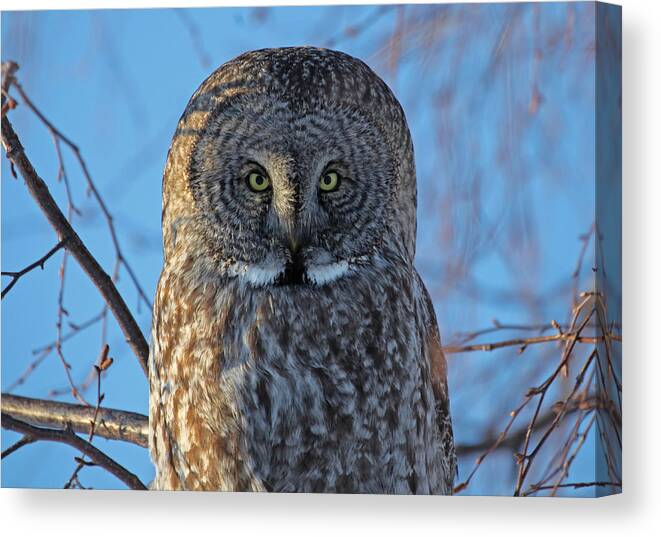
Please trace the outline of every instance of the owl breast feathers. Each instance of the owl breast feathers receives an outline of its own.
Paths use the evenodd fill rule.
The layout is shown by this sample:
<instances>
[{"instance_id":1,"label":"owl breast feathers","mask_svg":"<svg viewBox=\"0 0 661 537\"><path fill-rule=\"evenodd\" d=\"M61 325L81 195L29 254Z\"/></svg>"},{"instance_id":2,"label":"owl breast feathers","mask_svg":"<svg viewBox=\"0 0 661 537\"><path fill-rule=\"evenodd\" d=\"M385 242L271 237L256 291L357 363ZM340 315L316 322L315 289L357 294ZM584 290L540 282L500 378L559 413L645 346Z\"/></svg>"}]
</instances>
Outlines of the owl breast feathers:
<instances>
[{"instance_id":1,"label":"owl breast feathers","mask_svg":"<svg viewBox=\"0 0 661 537\"><path fill-rule=\"evenodd\" d=\"M450 494L456 468L445 364L431 299L413 265L416 225L416 182L411 139L402 108L385 83L362 62L341 52L305 47L251 51L221 66L196 90L179 122L170 148L163 181L163 230L165 259L154 306L150 363L150 452L156 467L155 489L420 494Z\"/></svg>"}]
</instances>

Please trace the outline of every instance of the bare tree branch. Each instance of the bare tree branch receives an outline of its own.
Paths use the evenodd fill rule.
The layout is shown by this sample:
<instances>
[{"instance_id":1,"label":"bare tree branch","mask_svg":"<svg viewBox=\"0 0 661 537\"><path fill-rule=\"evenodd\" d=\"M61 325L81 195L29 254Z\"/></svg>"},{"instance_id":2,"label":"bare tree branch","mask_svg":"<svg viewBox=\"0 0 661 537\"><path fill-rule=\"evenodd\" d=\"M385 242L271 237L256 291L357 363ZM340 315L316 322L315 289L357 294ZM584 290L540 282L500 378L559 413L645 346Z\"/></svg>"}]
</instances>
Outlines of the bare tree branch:
<instances>
[{"instance_id":1,"label":"bare tree branch","mask_svg":"<svg viewBox=\"0 0 661 537\"><path fill-rule=\"evenodd\" d=\"M514 495L519 497L534 460L551 435L558 430L563 419L575 409L585 411L595 407L588 397L590 388L594 383L590 380L582 394L577 393L585 380L588 369L598 355L597 348L593 350L580 368L573 388L564 400L553 405L551 413L544 416L540 413L545 399L551 387L574 357L574 349L581 340L608 341L616 338L604 331L605 327L601 325L603 335L587 339L581 335L595 314L606 308L598 293L588 292L581 294L582 300L574 309L569 333L560 332L557 336L548 336L566 342L560 363L546 380L538 386L529 389L522 403L510 413L510 419L504 429L492 443L485 442L484 451L478 458L467 478L453 489L456 493L466 489L483 462L492 452L500 447L508 439L516 444L523 442L522 452L515 454L519 468ZM526 406L536 397L539 397L532 417L527 426L510 437L510 431L514 422ZM529 452L529 447L533 433L540 429L544 431L534 447ZM502 347L517 344L527 345L526 340L511 340L499 343ZM580 439L577 427L565 445L570 445L576 439ZM570 462L561 466L563 478L567 476L573 457ZM547 490L543 482L533 485L534 490ZM614 416L614 423L621 424L621 416ZM479 350L488 350L498 344L484 344L488 347ZM597 401L604 408L610 407L607 402ZM534 342L542 343L541 338L528 338ZM550 487L554 494L558 487ZM619 476L612 481L620 481Z\"/></svg>"},{"instance_id":2,"label":"bare tree branch","mask_svg":"<svg viewBox=\"0 0 661 537\"><path fill-rule=\"evenodd\" d=\"M26 435L6 449L2 451L0 459L3 459L21 448L34 442L35 442L35 439L28 435Z\"/></svg>"},{"instance_id":3,"label":"bare tree branch","mask_svg":"<svg viewBox=\"0 0 661 537\"><path fill-rule=\"evenodd\" d=\"M205 47L199 26L191 16L187 9L175 8L173 10L186 29L191 39L193 47L203 68L207 68L211 66L211 59Z\"/></svg>"},{"instance_id":4,"label":"bare tree branch","mask_svg":"<svg viewBox=\"0 0 661 537\"><path fill-rule=\"evenodd\" d=\"M598 487L605 487L622 488L622 483L618 482L612 482L597 481L593 482L585 482L569 483L565 483L558 485L537 487L533 492L536 492L542 490L550 490L560 488L571 488L576 489L593 486Z\"/></svg>"},{"instance_id":5,"label":"bare tree branch","mask_svg":"<svg viewBox=\"0 0 661 537\"><path fill-rule=\"evenodd\" d=\"M475 443L459 444L456 447L457 456L463 456L475 452L483 452L495 446L495 449L503 449L505 448L514 450L518 448L525 439L528 429L528 423L509 433L499 440L500 435L489 436ZM551 410L538 418L533 429L534 433L549 426L557 418L557 411ZM575 404L565 413L569 415L579 410L586 410L600 408L598 400L593 402L579 404Z\"/></svg>"},{"instance_id":6,"label":"bare tree branch","mask_svg":"<svg viewBox=\"0 0 661 537\"><path fill-rule=\"evenodd\" d=\"M43 256L34 262L17 272L3 271L1 276L7 276L12 278L11 282L2 290L1 297L3 299L6 295L13 287L21 277L38 267L43 270L45 262L64 246L65 246L65 240L59 242Z\"/></svg>"},{"instance_id":7,"label":"bare tree branch","mask_svg":"<svg viewBox=\"0 0 661 537\"><path fill-rule=\"evenodd\" d=\"M3 393L1 401L2 412L15 418L37 426L63 428L69 424L72 430L78 433L90 434L96 411L95 407L17 396ZM148 447L148 417L142 414L100 407L98 411L94 436L110 439L129 442L144 447Z\"/></svg>"},{"instance_id":8,"label":"bare tree branch","mask_svg":"<svg viewBox=\"0 0 661 537\"><path fill-rule=\"evenodd\" d=\"M76 259L82 268L97 288L115 317L121 329L139 361L145 374L148 374L148 345L145 338L127 306L111 279L91 254L76 232L71 226L51 195L46 184L38 175L25 153L20 141L7 117L2 117L2 143L5 149L7 157L18 169L23 177L30 193L49 221L61 241L66 240L66 248Z\"/></svg>"},{"instance_id":9,"label":"bare tree branch","mask_svg":"<svg viewBox=\"0 0 661 537\"><path fill-rule=\"evenodd\" d=\"M49 429L34 426L16 419L2 411L1 422L3 428L19 432L36 440L57 442L66 444L77 449L92 460L94 464L102 467L114 475L132 489L137 490L147 490L146 486L141 482L139 478L102 452L90 443L76 435L70 427L63 430Z\"/></svg>"},{"instance_id":10,"label":"bare tree branch","mask_svg":"<svg viewBox=\"0 0 661 537\"><path fill-rule=\"evenodd\" d=\"M22 86L13 74L9 82L17 91L25 104L40 120L48 130L54 140L59 164L58 178L63 177L67 181L60 149L60 142L66 145L73 153L81 169L87 185L88 193L93 195L106 221L115 253L115 267L113 271L113 282L119 278L119 269L122 264L126 269L139 297L148 307L153 306L139 282L137 276L125 257L121 248L115 227L113 217L90 174L89 170L78 145L60 131L41 111L31 100L25 92ZM78 212L72 201L69 189L67 184L67 194L70 206L74 212Z\"/></svg>"},{"instance_id":11,"label":"bare tree branch","mask_svg":"<svg viewBox=\"0 0 661 537\"><path fill-rule=\"evenodd\" d=\"M324 46L328 48L336 47L338 42L346 38L353 38L364 32L381 18L397 6L391 5L385 5L383 6L373 6L376 8L367 15L364 19L344 28L336 35L331 37L325 42Z\"/></svg>"},{"instance_id":12,"label":"bare tree branch","mask_svg":"<svg viewBox=\"0 0 661 537\"><path fill-rule=\"evenodd\" d=\"M577 336L575 332L567 332L558 334L525 338L518 338L496 342L484 343L461 346L444 346L443 350L445 354L452 354L477 351L490 351L506 347L519 346L523 351L529 345L559 341L573 341L580 343L594 344L609 339L616 341L621 341L621 337L615 334L610 333L603 336L591 337L581 336Z\"/></svg>"},{"instance_id":13,"label":"bare tree branch","mask_svg":"<svg viewBox=\"0 0 661 537\"><path fill-rule=\"evenodd\" d=\"M8 393L12 391L18 386L24 384L27 380L38 367L50 354L55 347L57 341L53 341L32 350L32 354L36 357L28 365L21 375L4 390ZM63 335L60 340L60 344L74 337L81 332L99 322L102 318L103 312L100 313L79 324L68 321L70 331ZM80 391L85 391L83 386ZM54 395L51 391L50 395Z\"/></svg>"}]
</instances>

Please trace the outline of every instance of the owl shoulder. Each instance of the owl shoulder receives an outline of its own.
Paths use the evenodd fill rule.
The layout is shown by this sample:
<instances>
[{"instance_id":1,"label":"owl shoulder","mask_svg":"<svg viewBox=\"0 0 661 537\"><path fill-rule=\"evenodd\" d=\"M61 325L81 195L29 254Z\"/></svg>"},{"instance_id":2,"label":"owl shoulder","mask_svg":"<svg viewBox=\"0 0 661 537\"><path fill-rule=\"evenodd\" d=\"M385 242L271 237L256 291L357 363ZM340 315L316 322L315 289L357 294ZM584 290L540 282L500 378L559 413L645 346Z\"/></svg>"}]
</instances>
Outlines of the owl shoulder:
<instances>
[{"instance_id":1,"label":"owl shoulder","mask_svg":"<svg viewBox=\"0 0 661 537\"><path fill-rule=\"evenodd\" d=\"M415 292L418 302L419 320L424 358L428 365L431 377L431 382L435 401L436 419L441 447L445 458L449 464L450 470L448 479L453 480L457 467L451 416L450 411L449 393L447 377L447 362L443 350L436 316L432 300L424 284L416 270L414 281Z\"/></svg>"}]
</instances>

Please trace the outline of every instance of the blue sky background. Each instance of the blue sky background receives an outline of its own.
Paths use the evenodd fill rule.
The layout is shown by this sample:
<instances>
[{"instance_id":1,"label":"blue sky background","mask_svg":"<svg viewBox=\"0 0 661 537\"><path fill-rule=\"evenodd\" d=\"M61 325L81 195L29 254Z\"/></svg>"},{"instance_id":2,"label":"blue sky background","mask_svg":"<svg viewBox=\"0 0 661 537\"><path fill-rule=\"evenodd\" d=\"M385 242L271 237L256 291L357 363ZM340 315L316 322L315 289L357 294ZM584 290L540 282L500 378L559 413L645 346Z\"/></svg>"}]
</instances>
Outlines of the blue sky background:
<instances>
[{"instance_id":1,"label":"blue sky background","mask_svg":"<svg viewBox=\"0 0 661 537\"><path fill-rule=\"evenodd\" d=\"M161 176L172 133L191 94L215 67L249 49L296 45L330 46L361 58L386 80L403 104L413 136L418 174L418 267L433 296L445 344L457 341L457 334L490 326L494 318L503 323L532 324L567 321L572 299L572 277L582 244L579 238L594 222L594 8L590 3L533 5L477 4L438 6L326 6L314 7L66 11L2 13L2 59L20 63L18 77L29 96L58 128L78 144L94 179L115 218L122 249L148 295L153 296L162 260L160 230ZM528 388L540 382L560 358L558 347L546 344L517 355L516 348L448 356L455 436L460 445L500 431ZM60 254L19 282L2 302L2 390L6 390L34 358L32 350L55 339ZM22 180L14 180L2 155L2 270L17 270L41 256L56 243L55 235L31 200ZM75 467L73 450L61 445L33 444L2 461L2 487L62 487ZM148 413L148 383L112 318L107 328L114 363L102 380L105 406ZM71 153L65 150L65 161L80 215L73 224L108 273L115 262L108 231ZM67 205L63 185L56 181L57 161L50 134L23 105L9 114L32 162L63 208ZM73 260L68 263L64 300L70 322L80 323L100 312L103 303ZM466 494L511 494L516 469L511 452L502 450L486 460ZM64 344L75 382L84 380L99 352L102 335L98 323ZM40 398L67 385L63 368L53 352L15 393ZM132 445L98 439L96 444L148 482L153 474L147 451ZM151 313L139 300L125 270L117 284L145 333L149 332ZM589 481L594 472L594 439L591 434L572 470L571 481ZM82 470L81 483L96 488L122 488L114 476L93 468ZM578 286L591 289L590 248ZM476 453L460 460L460 481L471 470ZM494 341L513 336L509 331L484 336L480 341ZM5 448L19 436L2 430L2 443ZM567 495L592 495L592 489L562 491Z\"/></svg>"}]
</instances>

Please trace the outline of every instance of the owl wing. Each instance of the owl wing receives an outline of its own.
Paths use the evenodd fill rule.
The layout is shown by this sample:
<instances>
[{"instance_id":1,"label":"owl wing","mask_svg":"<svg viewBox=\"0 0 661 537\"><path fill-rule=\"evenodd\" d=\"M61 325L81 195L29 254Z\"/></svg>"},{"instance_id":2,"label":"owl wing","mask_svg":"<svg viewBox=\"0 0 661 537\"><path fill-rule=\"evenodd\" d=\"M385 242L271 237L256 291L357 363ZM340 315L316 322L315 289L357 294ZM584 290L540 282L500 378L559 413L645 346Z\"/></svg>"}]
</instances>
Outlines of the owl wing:
<instances>
[{"instance_id":1,"label":"owl wing","mask_svg":"<svg viewBox=\"0 0 661 537\"><path fill-rule=\"evenodd\" d=\"M436 420L438 432L438 437L447 467L447 482L449 490L452 490L454 479L457 472L457 465L452 423L450 410L449 393L447 379L447 363L442 348L436 316L431 298L420 277L416 271L416 281L420 305L419 309L421 313L420 326L422 334L422 350L431 375L432 387L435 400Z\"/></svg>"}]
</instances>

